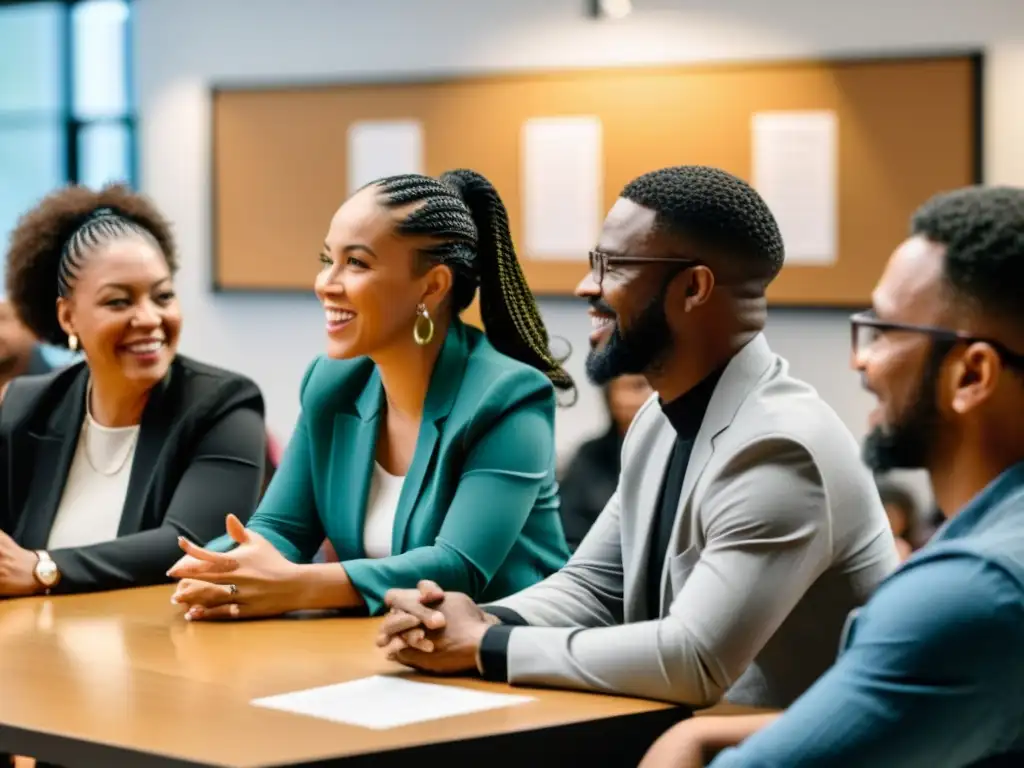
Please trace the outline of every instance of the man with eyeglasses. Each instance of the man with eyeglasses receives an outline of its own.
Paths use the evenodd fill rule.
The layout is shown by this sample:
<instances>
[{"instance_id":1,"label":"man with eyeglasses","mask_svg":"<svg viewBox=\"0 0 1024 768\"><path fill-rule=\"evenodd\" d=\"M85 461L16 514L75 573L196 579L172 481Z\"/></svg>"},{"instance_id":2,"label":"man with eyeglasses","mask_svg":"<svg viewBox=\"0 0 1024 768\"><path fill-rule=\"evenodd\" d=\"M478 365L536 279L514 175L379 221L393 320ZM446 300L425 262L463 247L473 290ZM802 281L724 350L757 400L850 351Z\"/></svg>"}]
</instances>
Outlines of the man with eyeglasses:
<instances>
[{"instance_id":1,"label":"man with eyeglasses","mask_svg":"<svg viewBox=\"0 0 1024 768\"><path fill-rule=\"evenodd\" d=\"M782 716L686 723L667 733L647 755L642 768L702 766L707 753L752 737L713 760L714 768L885 766L895 768L1024 765L1024 298L1024 188L972 187L936 195L914 214L911 236L896 249L874 293L872 311L852 317L855 366L878 403L870 417L871 431L865 445L865 460L876 470L926 468L937 503L948 519L931 541L909 559L851 619L837 664Z\"/></svg>"},{"instance_id":2,"label":"man with eyeglasses","mask_svg":"<svg viewBox=\"0 0 1024 768\"><path fill-rule=\"evenodd\" d=\"M588 300L594 324L586 370L596 385L622 374L644 374L656 392L637 414L624 441L618 489L568 564L559 573L510 598L479 608L463 595L440 592L431 584L389 595L394 612L385 620L378 643L402 663L430 672L480 671L487 680L610 692L705 707L725 696L732 703L766 707L786 707L822 673L833 660L846 612L863 602L897 564L895 545L872 477L859 461L856 440L812 388L788 374L787 363L772 353L762 332L766 316L765 289L783 265L783 245L775 219L760 196L742 180L715 168L684 166L651 172L628 184L607 217L578 295Z\"/></svg>"}]
</instances>

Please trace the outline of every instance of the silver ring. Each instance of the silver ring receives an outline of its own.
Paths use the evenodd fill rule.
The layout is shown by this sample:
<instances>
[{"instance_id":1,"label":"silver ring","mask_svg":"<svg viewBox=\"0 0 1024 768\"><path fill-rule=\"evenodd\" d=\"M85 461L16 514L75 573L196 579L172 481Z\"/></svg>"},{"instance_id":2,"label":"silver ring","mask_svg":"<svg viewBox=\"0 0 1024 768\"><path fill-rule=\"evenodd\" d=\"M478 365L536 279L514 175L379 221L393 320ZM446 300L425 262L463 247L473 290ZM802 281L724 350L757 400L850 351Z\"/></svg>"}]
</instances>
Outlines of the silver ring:
<instances>
[{"instance_id":1,"label":"silver ring","mask_svg":"<svg viewBox=\"0 0 1024 768\"><path fill-rule=\"evenodd\" d=\"M235 584L228 584L226 585L230 595L233 596L237 595L238 589Z\"/></svg>"}]
</instances>

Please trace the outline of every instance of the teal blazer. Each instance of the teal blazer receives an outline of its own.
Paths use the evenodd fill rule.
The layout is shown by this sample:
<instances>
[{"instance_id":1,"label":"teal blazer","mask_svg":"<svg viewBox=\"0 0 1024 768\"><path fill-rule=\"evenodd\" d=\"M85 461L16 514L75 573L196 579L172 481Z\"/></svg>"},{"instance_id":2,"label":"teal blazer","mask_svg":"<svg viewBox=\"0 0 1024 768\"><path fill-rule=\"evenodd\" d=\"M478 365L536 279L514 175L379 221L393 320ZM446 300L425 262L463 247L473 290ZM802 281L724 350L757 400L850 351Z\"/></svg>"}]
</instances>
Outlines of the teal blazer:
<instances>
[{"instance_id":1,"label":"teal blazer","mask_svg":"<svg viewBox=\"0 0 1024 768\"><path fill-rule=\"evenodd\" d=\"M541 372L495 351L481 331L456 321L447 334L430 382L416 448L396 509L390 558L368 559L363 548L363 527L383 404L383 388L375 365L367 358L342 361L320 357L308 368L301 386L302 414L277 471L247 527L265 536L288 560L303 563L311 561L326 536L332 544L353 585L363 597L372 616L384 612L383 597L389 588L413 588L421 578L433 580L446 590L463 591L481 603L507 596L542 580L565 564L569 554L560 520L555 467L554 419L555 401L553 385ZM223 552L233 544L223 536L208 545Z\"/></svg>"}]
</instances>

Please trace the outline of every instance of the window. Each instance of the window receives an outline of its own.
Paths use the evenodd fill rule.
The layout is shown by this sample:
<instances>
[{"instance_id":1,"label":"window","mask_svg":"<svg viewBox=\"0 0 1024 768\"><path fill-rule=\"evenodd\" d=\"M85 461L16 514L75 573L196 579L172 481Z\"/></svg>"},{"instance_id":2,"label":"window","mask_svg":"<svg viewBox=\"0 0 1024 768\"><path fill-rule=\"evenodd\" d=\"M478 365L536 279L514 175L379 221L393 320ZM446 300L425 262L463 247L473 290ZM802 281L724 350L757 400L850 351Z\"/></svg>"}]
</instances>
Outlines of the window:
<instances>
[{"instance_id":1,"label":"window","mask_svg":"<svg viewBox=\"0 0 1024 768\"><path fill-rule=\"evenodd\" d=\"M134 182L133 156L134 130L129 80L129 6L127 0L85 0L71 5L71 83L70 94L72 122L76 129L75 136L68 139L75 144L74 155L77 167L73 180L95 188L113 180Z\"/></svg>"},{"instance_id":2,"label":"window","mask_svg":"<svg viewBox=\"0 0 1024 768\"><path fill-rule=\"evenodd\" d=\"M130 0L24 0L0 3L0 254L6 253L9 235L19 216L52 189L70 182L96 187L116 179L136 185L134 106L131 87Z\"/></svg>"}]
</instances>

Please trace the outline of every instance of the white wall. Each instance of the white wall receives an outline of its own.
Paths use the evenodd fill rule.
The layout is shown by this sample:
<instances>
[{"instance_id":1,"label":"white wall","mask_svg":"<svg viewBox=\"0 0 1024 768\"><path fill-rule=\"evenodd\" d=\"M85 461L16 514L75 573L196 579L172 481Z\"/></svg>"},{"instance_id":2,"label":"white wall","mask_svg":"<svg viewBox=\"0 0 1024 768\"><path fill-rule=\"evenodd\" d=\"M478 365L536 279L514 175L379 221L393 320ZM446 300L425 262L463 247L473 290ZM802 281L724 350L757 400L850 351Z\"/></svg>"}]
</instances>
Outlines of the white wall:
<instances>
[{"instance_id":1,"label":"white wall","mask_svg":"<svg viewBox=\"0 0 1024 768\"><path fill-rule=\"evenodd\" d=\"M635 16L620 22L598 22L584 18L580 0L287 0L143 0L136 4L136 71L142 118L141 157L142 184L176 223L183 259L180 289L187 314L183 351L253 375L268 398L270 427L287 437L298 413L297 385L307 362L322 349L322 319L314 298L216 295L210 293L209 87L212 83L381 78L404 74L479 72L530 68L832 56L985 47L991 59L986 72L986 172L990 180L1024 184L1024 143L1020 139L1024 109L1024 2L1013 0L863 0L859 2L799 0L634 0ZM774 348L789 359L796 373L816 385L855 433L862 434L869 404L856 376L848 371L848 329L842 312L773 311L767 333ZM552 331L569 338L576 351L570 367L581 381L588 326L581 305L570 300L544 300L541 307ZM558 438L563 451L596 428L597 396L585 387L577 406L559 415Z\"/></svg>"},{"instance_id":2,"label":"white wall","mask_svg":"<svg viewBox=\"0 0 1024 768\"><path fill-rule=\"evenodd\" d=\"M1008 35L1000 44L989 47L986 58L984 86L985 107L985 182L992 184L1024 185L1024 85L1024 25L1018 22L1012 31L1016 33L1015 37ZM1024 15L1024 1L1018 5Z\"/></svg>"}]
</instances>

